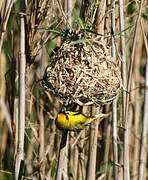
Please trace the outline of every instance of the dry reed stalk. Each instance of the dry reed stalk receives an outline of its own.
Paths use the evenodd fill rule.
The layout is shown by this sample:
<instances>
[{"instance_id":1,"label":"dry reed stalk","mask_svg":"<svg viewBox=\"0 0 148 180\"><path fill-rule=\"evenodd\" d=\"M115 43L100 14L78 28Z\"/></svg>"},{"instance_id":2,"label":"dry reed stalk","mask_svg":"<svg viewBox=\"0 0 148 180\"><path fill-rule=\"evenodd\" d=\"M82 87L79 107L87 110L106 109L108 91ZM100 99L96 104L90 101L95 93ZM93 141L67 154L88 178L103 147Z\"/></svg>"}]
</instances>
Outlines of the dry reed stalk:
<instances>
[{"instance_id":1,"label":"dry reed stalk","mask_svg":"<svg viewBox=\"0 0 148 180\"><path fill-rule=\"evenodd\" d=\"M133 123L132 125L134 116L133 108L133 104L130 104L129 107L128 123L128 125L129 133L128 131L129 139L129 166L131 169L131 164L133 157L133 149L132 149L134 142L134 137L132 136L133 134L132 135ZM132 78L133 80L132 79L131 89L134 85L134 77ZM134 95L135 94L131 93L132 96L130 97L134 97ZM130 176L131 178L131 175Z\"/></svg>"},{"instance_id":2,"label":"dry reed stalk","mask_svg":"<svg viewBox=\"0 0 148 180\"><path fill-rule=\"evenodd\" d=\"M1 56L0 65L0 85L1 83L0 90L0 128L3 123L4 119L5 118L7 125L8 126L11 133L12 135L12 127L10 114L7 107L5 102L6 90L5 76L6 72L6 55L5 57L4 52L2 52L0 58Z\"/></svg>"},{"instance_id":3,"label":"dry reed stalk","mask_svg":"<svg viewBox=\"0 0 148 180\"><path fill-rule=\"evenodd\" d=\"M1 96L0 98L0 106L2 110L3 114L1 113L0 112L1 116L0 115L1 119L2 122L3 119L5 115L6 122L9 129L12 135L12 131L11 120L10 114L5 103L3 98ZM2 123L1 121L0 123Z\"/></svg>"},{"instance_id":4,"label":"dry reed stalk","mask_svg":"<svg viewBox=\"0 0 148 180\"><path fill-rule=\"evenodd\" d=\"M74 162L74 148L72 148L72 146L74 138L74 132L70 132L69 137L69 166L72 171L73 175L74 173L74 164L73 166ZM74 178L73 177L69 177L70 180Z\"/></svg>"},{"instance_id":5,"label":"dry reed stalk","mask_svg":"<svg viewBox=\"0 0 148 180\"><path fill-rule=\"evenodd\" d=\"M147 137L148 131L147 127L148 123L148 88L147 90L148 86L148 44L146 38L146 32L145 34L143 24L141 19L140 23L141 21L141 26L144 39L144 43L145 45L147 58L146 63L146 67L145 82L145 86L144 103L144 110L143 115L142 128L141 141L140 152L140 156L139 173L138 180L146 179L146 167L147 151ZM147 30L147 25L146 28Z\"/></svg>"},{"instance_id":6,"label":"dry reed stalk","mask_svg":"<svg viewBox=\"0 0 148 180\"><path fill-rule=\"evenodd\" d=\"M59 153L58 157L58 161L56 173L56 178L54 179L59 180L61 180L64 172L64 168L65 158L66 154L65 156L66 151L67 139L67 134L68 132L67 131L63 131L62 133L62 137L61 140Z\"/></svg>"},{"instance_id":7,"label":"dry reed stalk","mask_svg":"<svg viewBox=\"0 0 148 180\"><path fill-rule=\"evenodd\" d=\"M98 130L98 126L99 122L97 121L93 123L93 127L91 124L90 134L89 143L89 147L88 162L88 166L87 170L86 179L89 180L95 179L96 173L96 164L97 148L97 144Z\"/></svg>"},{"instance_id":8,"label":"dry reed stalk","mask_svg":"<svg viewBox=\"0 0 148 180\"><path fill-rule=\"evenodd\" d=\"M114 179L117 180L118 178L118 165L117 167L118 161L118 156L117 141L117 98L113 100L112 107L112 116L113 114L112 120L113 136L113 163L114 175ZM115 0L112 0L112 6L111 21L111 26L113 35L111 39L112 45L112 56L115 60L116 58L116 50L115 39L114 35L115 29Z\"/></svg>"},{"instance_id":9,"label":"dry reed stalk","mask_svg":"<svg viewBox=\"0 0 148 180\"><path fill-rule=\"evenodd\" d=\"M104 180L106 179L108 167L109 155L111 138L110 133L111 135L111 116L106 119L104 129L103 129L105 141L104 150L104 155L103 162L104 160L105 169L106 177L105 175ZM106 112L109 112L109 106L106 106Z\"/></svg>"},{"instance_id":10,"label":"dry reed stalk","mask_svg":"<svg viewBox=\"0 0 148 180\"><path fill-rule=\"evenodd\" d=\"M3 169L4 168L3 164L3 160L5 155L5 153L7 149L7 143L8 133L9 131L7 130L11 130L10 131L12 134L11 122L10 115L8 111L5 103L2 97L0 97L0 118L1 116L0 121L0 127L1 131L0 140L1 144L0 151L0 169ZM0 174L0 179L2 179L1 172ZM4 121L6 118L6 124ZM10 122L10 126L9 124ZM7 128L9 127L9 129Z\"/></svg>"},{"instance_id":11,"label":"dry reed stalk","mask_svg":"<svg viewBox=\"0 0 148 180\"><path fill-rule=\"evenodd\" d=\"M36 109L38 109L37 114L39 125L39 178L42 180L46 179L45 178L45 158L47 153L45 153L45 139L46 141L45 137L44 116L43 112L44 110L43 103L44 105L43 99L40 99L38 108ZM44 67L46 63L47 54L44 45L41 50L40 65L41 66L40 69L40 73L38 75L40 79L43 75L43 72L45 67Z\"/></svg>"},{"instance_id":12,"label":"dry reed stalk","mask_svg":"<svg viewBox=\"0 0 148 180\"><path fill-rule=\"evenodd\" d=\"M140 104L138 100L137 100L135 104L135 115L134 130L134 136L135 134L134 143L134 149L133 160L134 164L133 162L132 173L132 179L135 180L137 179L138 173L139 156L139 150L140 146L139 137L139 131L138 133L139 128L139 124L140 110ZM136 91L135 94L135 99L138 99L139 95L139 92Z\"/></svg>"},{"instance_id":13,"label":"dry reed stalk","mask_svg":"<svg viewBox=\"0 0 148 180\"><path fill-rule=\"evenodd\" d=\"M119 169L119 177L118 175L119 178L117 179L122 180L123 178L123 145L122 145L120 158L119 161L120 165L122 165L122 168Z\"/></svg>"},{"instance_id":14,"label":"dry reed stalk","mask_svg":"<svg viewBox=\"0 0 148 180\"><path fill-rule=\"evenodd\" d=\"M26 1L22 0L20 2L20 43L19 62L19 105L18 124L18 139L17 150L15 166L15 179L17 180L22 178L23 171L24 157L24 143L25 125L25 70L26 66L25 47L25 9L25 2Z\"/></svg>"},{"instance_id":15,"label":"dry reed stalk","mask_svg":"<svg viewBox=\"0 0 148 180\"><path fill-rule=\"evenodd\" d=\"M129 164L129 155L128 150L129 152L128 141L128 119L127 121L128 115L128 111L129 107L128 109L129 103L129 93L127 93L126 96L126 101L125 118L125 125L124 142L124 179L128 180L130 179ZM133 69L134 59L136 43L137 35L137 31L141 16L143 1L144 0L141 0L140 5L139 11L136 23L134 35L132 47L131 59L129 67L128 79L127 84L127 92L130 92L131 86L131 82Z\"/></svg>"},{"instance_id":16,"label":"dry reed stalk","mask_svg":"<svg viewBox=\"0 0 148 180\"><path fill-rule=\"evenodd\" d=\"M6 57L3 51L2 52L0 58L1 58L0 63L0 85L1 83L0 90L0 97L4 99L5 99L6 93L6 87L5 80L6 66ZM3 118L3 115L2 114L0 116L2 121ZM1 112L1 109L0 111Z\"/></svg>"},{"instance_id":17,"label":"dry reed stalk","mask_svg":"<svg viewBox=\"0 0 148 180\"><path fill-rule=\"evenodd\" d=\"M11 120L11 124L13 135L14 154L14 160L15 158L15 157L17 149L16 145L17 141L18 136L17 138L16 135L17 137L16 128L16 120L18 116L18 113L16 116L15 112L19 109L17 107L15 110L15 104L16 106L15 101L16 103L15 98L16 98L15 96L16 92L14 91L16 91L15 86L16 70L17 72L16 67L17 67L16 64L15 52L17 53L18 53L18 49L15 51L15 47L17 47L13 44L15 44L14 39L14 33L12 30L11 34L12 40L12 48L11 57L9 63L10 61L10 65L9 69L5 75L5 80L7 92L7 100L9 105L9 109ZM19 41L18 42L19 44Z\"/></svg>"},{"instance_id":18,"label":"dry reed stalk","mask_svg":"<svg viewBox=\"0 0 148 180\"><path fill-rule=\"evenodd\" d=\"M85 151L87 150L83 147L86 147L85 144L86 130L83 130L81 133L81 140L79 142L79 157L78 168L78 172L77 177L80 177L80 180L85 180L86 178L86 168L87 164L86 164L87 162L87 160L88 156L87 158ZM83 107L83 113L86 113L86 110L88 113L87 109L88 111L88 107L84 106Z\"/></svg>"},{"instance_id":19,"label":"dry reed stalk","mask_svg":"<svg viewBox=\"0 0 148 180\"><path fill-rule=\"evenodd\" d=\"M104 177L106 176L104 172L97 180L103 180L101 179L106 178Z\"/></svg>"},{"instance_id":20,"label":"dry reed stalk","mask_svg":"<svg viewBox=\"0 0 148 180\"><path fill-rule=\"evenodd\" d=\"M45 156L44 145L45 147L44 143L45 145L44 129L45 129L44 126L44 120L43 111L43 107L41 107L38 115L39 121L39 144L40 142L39 151L39 169L40 167L39 172L39 176L41 180L44 180L45 178ZM42 100L41 103L43 103Z\"/></svg>"},{"instance_id":21,"label":"dry reed stalk","mask_svg":"<svg viewBox=\"0 0 148 180\"><path fill-rule=\"evenodd\" d=\"M81 169L85 168L83 166L83 162L81 165L81 160L79 160L78 165L78 174L79 180L85 180L84 176L83 175L83 170Z\"/></svg>"},{"instance_id":22,"label":"dry reed stalk","mask_svg":"<svg viewBox=\"0 0 148 180\"><path fill-rule=\"evenodd\" d=\"M58 6L61 16L62 16L65 23L65 25L69 23L68 21L68 17L66 15L62 5L61 0L57 0L58 4ZM65 1L67 4L68 2L67 0L67 2ZM70 23L69 26L71 27ZM65 7L67 6L66 4Z\"/></svg>"},{"instance_id":23,"label":"dry reed stalk","mask_svg":"<svg viewBox=\"0 0 148 180\"><path fill-rule=\"evenodd\" d=\"M113 105L112 103L113 109L112 107L113 120L112 124L113 128L113 161L114 175L114 179L117 180L118 178L118 173L119 169L118 164L118 156L117 141L117 99L113 100Z\"/></svg>"},{"instance_id":24,"label":"dry reed stalk","mask_svg":"<svg viewBox=\"0 0 148 180\"><path fill-rule=\"evenodd\" d=\"M1 144L0 151L0 169L1 170L4 169L3 160L5 153L7 149L7 145L8 135L8 128L6 124L3 124L3 126L0 126L2 128L1 133L0 140ZM3 175L1 172L0 170L0 172L0 179L2 179Z\"/></svg>"},{"instance_id":25,"label":"dry reed stalk","mask_svg":"<svg viewBox=\"0 0 148 180\"><path fill-rule=\"evenodd\" d=\"M29 143L27 150L26 157L25 162L26 160L26 170L28 174L32 174L33 172L33 163L32 165L33 154L34 148L33 150L34 146L33 148L33 143ZM26 94L26 100L29 99L29 102L26 101L26 116L29 117L29 121L31 118L31 114L33 111L33 94L27 93ZM29 136L30 139L33 139L33 132L32 130ZM27 82L26 84L28 85L29 83ZM29 124L28 126L30 127ZM26 75L27 77L27 74Z\"/></svg>"},{"instance_id":26,"label":"dry reed stalk","mask_svg":"<svg viewBox=\"0 0 148 180\"><path fill-rule=\"evenodd\" d=\"M89 180L95 179L96 175L96 166L97 152L97 148L98 132L98 126L100 122L99 121L98 119L97 121L96 121L92 124L91 125L89 141L89 146L88 161L86 176L86 179ZM99 108L98 106L96 114L99 114Z\"/></svg>"},{"instance_id":27,"label":"dry reed stalk","mask_svg":"<svg viewBox=\"0 0 148 180\"><path fill-rule=\"evenodd\" d=\"M0 56L0 127L1 131L0 140L1 144L0 153L0 169L4 168L3 167L3 160L5 152L7 147L6 145L8 133L8 128L7 128L8 126L10 131L12 134L11 120L10 115L4 100L5 100L6 92L5 78L6 68L6 57L3 51L2 52ZM2 179L1 175L0 174L0 179ZM6 124L5 122L6 120Z\"/></svg>"},{"instance_id":28,"label":"dry reed stalk","mask_svg":"<svg viewBox=\"0 0 148 180\"><path fill-rule=\"evenodd\" d=\"M42 154L43 158L41 158L41 163L40 170L44 170L45 174L44 174L43 178L50 179L55 179L55 173L56 157L58 156L57 154L59 142L59 134L56 133L55 123L54 123L53 119L55 119L57 115L57 109L59 109L57 105L58 105L54 98L47 98L49 99L49 103L55 105L52 107L50 107L50 113L46 112L48 110L44 108L43 103L43 99L41 98L42 96L40 98L41 100L39 104L40 105L38 108L40 112L42 108L44 111L44 120L46 124L44 131L44 153ZM38 119L43 118L43 115L39 114L39 111L38 113ZM39 144L39 146L42 146L40 141L36 140ZM47 127L47 122L49 123L48 126L50 127ZM37 159L38 161L38 159L37 155L35 159ZM48 102L46 102L46 105L48 105ZM38 128L38 124L36 124L37 126ZM45 103L45 98L44 101ZM53 114L52 116L50 115ZM40 130L40 125L39 128ZM40 137L42 136L41 134ZM36 150L35 148L34 150ZM38 173L40 173L39 171ZM37 145L38 147L38 144Z\"/></svg>"},{"instance_id":29,"label":"dry reed stalk","mask_svg":"<svg viewBox=\"0 0 148 180\"><path fill-rule=\"evenodd\" d=\"M148 46L147 37L146 39L147 32L148 24L145 23L145 27L142 20L143 19L140 19L140 23L142 31L144 42L147 56L148 54Z\"/></svg>"},{"instance_id":30,"label":"dry reed stalk","mask_svg":"<svg viewBox=\"0 0 148 180\"><path fill-rule=\"evenodd\" d=\"M51 37L48 31L44 30L39 30L40 28L43 29L48 29L52 28L52 27L55 22L52 21L55 14L55 12L54 13L52 12L53 8L51 5L53 3L49 0L43 0L45 1L39 0L35 0L37 1L28 1L27 10L26 9L27 14L30 14L30 16L27 16L26 21L26 41L27 61L30 65L31 64L39 60L40 60L40 53L42 48L44 44L46 44L50 37ZM56 9L55 11L58 9L56 7Z\"/></svg>"},{"instance_id":31,"label":"dry reed stalk","mask_svg":"<svg viewBox=\"0 0 148 180\"><path fill-rule=\"evenodd\" d=\"M101 2L100 2L97 16L97 26L96 31L101 34L104 35L104 26L105 22L104 19L105 21L105 16L106 4L106 0L101 0Z\"/></svg>"},{"instance_id":32,"label":"dry reed stalk","mask_svg":"<svg viewBox=\"0 0 148 180\"><path fill-rule=\"evenodd\" d=\"M113 167L111 167L109 171L109 173L108 180L112 180L113 174Z\"/></svg>"},{"instance_id":33,"label":"dry reed stalk","mask_svg":"<svg viewBox=\"0 0 148 180\"><path fill-rule=\"evenodd\" d=\"M69 162L70 160L70 167L72 170L73 176L69 178L71 179L69 180L74 180L72 179L76 180L77 178L78 164L79 158L78 160L79 154L79 153L78 149L77 144L74 144L75 142L74 143L75 139L75 135L78 135L73 132L70 132L70 142L69 146L70 156Z\"/></svg>"},{"instance_id":34,"label":"dry reed stalk","mask_svg":"<svg viewBox=\"0 0 148 180\"><path fill-rule=\"evenodd\" d=\"M126 69L126 58L125 47L124 28L125 30L124 21L124 13L123 9L124 7L123 0L119 0L119 13L120 17L119 15L120 21L119 20L120 24L120 35L121 49L122 67L121 71L122 75L123 91L122 108L123 113L122 111L123 117L123 123L125 120L125 113L126 99L126 95L127 81L126 74L127 76Z\"/></svg>"},{"instance_id":35,"label":"dry reed stalk","mask_svg":"<svg viewBox=\"0 0 148 180\"><path fill-rule=\"evenodd\" d=\"M65 155L63 165L64 163L63 170L63 180L69 180L69 176L68 167L69 158L68 160L69 146L69 133L67 136L67 139L65 151Z\"/></svg>"},{"instance_id":36,"label":"dry reed stalk","mask_svg":"<svg viewBox=\"0 0 148 180\"><path fill-rule=\"evenodd\" d=\"M148 53L147 55L146 68L146 72L145 76L146 80L145 85L146 89L145 87L144 103L144 110L143 114L142 129L141 139L140 152L140 156L139 173L138 180L142 180L146 178L145 171L146 173L146 167L147 151L147 134L148 128L147 130L148 122L148 88L147 90L148 86Z\"/></svg>"},{"instance_id":37,"label":"dry reed stalk","mask_svg":"<svg viewBox=\"0 0 148 180\"><path fill-rule=\"evenodd\" d=\"M27 148L26 161L25 159L26 163L26 169L28 174L32 174L33 172L33 167L32 163L33 155L33 148L34 148L32 143L29 143L28 150ZM32 131L29 137L31 138L29 139L33 139L33 134Z\"/></svg>"},{"instance_id":38,"label":"dry reed stalk","mask_svg":"<svg viewBox=\"0 0 148 180\"><path fill-rule=\"evenodd\" d=\"M125 46L124 29L125 29L124 24L124 13L123 9L124 7L123 0L119 0L119 5L120 23L120 37L121 47L122 65L122 78L123 84L122 103L122 114L124 125L125 130L124 131L124 163L124 170L123 168L124 179L128 180L130 179L129 174L129 157L128 140L128 129L127 110L128 109L127 107L128 105L126 101L127 101L127 96L128 96L126 92L127 87L126 68L126 59Z\"/></svg>"},{"instance_id":39,"label":"dry reed stalk","mask_svg":"<svg viewBox=\"0 0 148 180\"><path fill-rule=\"evenodd\" d=\"M74 0L65 0L65 13L67 17L68 24L71 26L72 26L72 16L73 18L72 14L73 10L73 5L74 5L76 0L72 1Z\"/></svg>"},{"instance_id":40,"label":"dry reed stalk","mask_svg":"<svg viewBox=\"0 0 148 180\"><path fill-rule=\"evenodd\" d=\"M137 43L135 53L135 57L134 72L135 86L132 88L135 89L134 94L134 95L133 99L135 100L135 104L134 114L135 112L134 119L134 127L133 131L134 141L134 147L133 160L132 175L132 179L135 180L137 179L138 175L139 156L140 144L140 140L139 142L140 137L139 130L140 116L141 104L139 98L140 100L140 95L139 88L137 90L136 87L139 87L140 78L140 72L139 74L140 66L140 60L142 53L143 38L142 33L141 27L139 26L137 31L138 31Z\"/></svg>"},{"instance_id":41,"label":"dry reed stalk","mask_svg":"<svg viewBox=\"0 0 148 180\"><path fill-rule=\"evenodd\" d=\"M74 155L73 162L74 162L73 166L74 178L75 180L79 178L77 176L78 172L78 164L79 158L78 160L79 156L79 153L77 145L76 147L75 145L74 152L73 151Z\"/></svg>"},{"instance_id":42,"label":"dry reed stalk","mask_svg":"<svg viewBox=\"0 0 148 180\"><path fill-rule=\"evenodd\" d=\"M5 0L1 0L0 3L0 12L1 18L3 16L5 8L5 5L6 1Z\"/></svg>"},{"instance_id":43,"label":"dry reed stalk","mask_svg":"<svg viewBox=\"0 0 148 180\"><path fill-rule=\"evenodd\" d=\"M0 28L0 56L1 54L2 47L3 43L4 37L6 31L7 25L11 10L12 6L13 6L14 0L8 0L6 4L5 3L5 8L3 16L1 21Z\"/></svg>"},{"instance_id":44,"label":"dry reed stalk","mask_svg":"<svg viewBox=\"0 0 148 180\"><path fill-rule=\"evenodd\" d=\"M113 117L109 116L106 120L105 122L104 129L104 137L105 141L104 150L104 157L103 162L104 160L105 167L106 177L105 175L104 180L106 180L107 173L108 167L108 161L109 163L108 159L109 161L110 150L111 142L110 144L111 140L111 135L110 137L111 131L111 120L112 122L111 118ZM110 20L108 16L110 15L104 14L104 18L106 15L107 19L106 17L106 21L105 25L108 26L110 24ZM106 105L105 110L107 112L109 112L110 106L108 105ZM103 28L99 28L103 30L102 33L104 30ZM108 0L106 3L109 4ZM105 36L105 31L104 34ZM112 174L111 172L110 174ZM108 29L109 31L109 28Z\"/></svg>"},{"instance_id":45,"label":"dry reed stalk","mask_svg":"<svg viewBox=\"0 0 148 180\"><path fill-rule=\"evenodd\" d=\"M59 133L57 134L55 133L57 129L56 128L54 121L50 124L50 130L48 132L46 131L47 134L46 134L48 145L46 145L45 156L46 157L47 155L48 161L49 161L53 162L56 158L57 156L58 158L58 152L57 152L59 148L57 147L56 150L57 149L55 153L55 150L54 151L56 145L57 146L60 144L59 139ZM58 106L56 100L55 102L53 98L52 102L54 105L53 111L51 108L51 113L52 111L54 116L53 118L54 120L57 116L57 109L60 109L56 107ZM52 170L50 166L47 174L49 175L47 175L48 179L53 179L51 178L55 179L55 172L52 178L51 171Z\"/></svg>"},{"instance_id":46,"label":"dry reed stalk","mask_svg":"<svg viewBox=\"0 0 148 180\"><path fill-rule=\"evenodd\" d=\"M52 164L56 158L57 154L56 156L56 152L54 152L54 147L56 140L56 136L54 135L57 135L53 132L56 132L55 124L53 123L52 122L51 127L52 131L49 132L48 130L47 138L48 137L47 139L48 145L46 145L45 156L45 158L46 156L49 162L51 161ZM55 178L55 172L54 174L52 178L52 176L51 167L46 166L47 172L47 178L50 179Z\"/></svg>"}]
</instances>

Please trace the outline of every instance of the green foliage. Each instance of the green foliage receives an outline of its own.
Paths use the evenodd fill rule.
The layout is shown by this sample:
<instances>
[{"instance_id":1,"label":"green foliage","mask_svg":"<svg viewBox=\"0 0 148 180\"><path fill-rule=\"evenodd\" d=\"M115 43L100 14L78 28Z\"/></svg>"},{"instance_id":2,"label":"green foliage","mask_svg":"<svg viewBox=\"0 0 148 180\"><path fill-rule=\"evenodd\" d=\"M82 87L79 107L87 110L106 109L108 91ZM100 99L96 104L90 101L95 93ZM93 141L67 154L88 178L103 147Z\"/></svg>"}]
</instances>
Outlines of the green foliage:
<instances>
[{"instance_id":1,"label":"green foliage","mask_svg":"<svg viewBox=\"0 0 148 180\"><path fill-rule=\"evenodd\" d=\"M13 156L12 145L12 139L10 134L8 135L7 146L8 146L7 151L6 151L4 156L3 159L3 164L5 171L3 174L3 179L6 180L13 180L14 178L14 173L11 172L14 172Z\"/></svg>"},{"instance_id":2,"label":"green foliage","mask_svg":"<svg viewBox=\"0 0 148 180\"><path fill-rule=\"evenodd\" d=\"M146 7L143 12L142 15L142 17L146 20L148 20L148 7Z\"/></svg>"},{"instance_id":3,"label":"green foliage","mask_svg":"<svg viewBox=\"0 0 148 180\"><path fill-rule=\"evenodd\" d=\"M72 26L75 30L77 27L77 21L79 17L80 9L81 4L81 0L77 0L75 4L75 7L73 11L73 21Z\"/></svg>"},{"instance_id":4,"label":"green foliage","mask_svg":"<svg viewBox=\"0 0 148 180\"><path fill-rule=\"evenodd\" d=\"M53 177L55 174L56 167L57 163L55 159L52 161L51 168L51 176Z\"/></svg>"},{"instance_id":5,"label":"green foliage","mask_svg":"<svg viewBox=\"0 0 148 180\"><path fill-rule=\"evenodd\" d=\"M9 33L12 29L13 30L17 33L19 33L19 28L18 30L17 22L19 22L19 5L20 5L19 1L16 1L13 6L11 12L8 23L8 31Z\"/></svg>"},{"instance_id":6,"label":"green foliage","mask_svg":"<svg viewBox=\"0 0 148 180\"><path fill-rule=\"evenodd\" d=\"M73 168L71 166L69 162L68 165L68 172L69 176L74 178L75 180L74 175Z\"/></svg>"},{"instance_id":7,"label":"green foliage","mask_svg":"<svg viewBox=\"0 0 148 180\"><path fill-rule=\"evenodd\" d=\"M41 28L37 28L37 30L42 31L46 31L51 32L57 35L62 35L62 33L55 29L51 29Z\"/></svg>"},{"instance_id":8,"label":"green foliage","mask_svg":"<svg viewBox=\"0 0 148 180\"><path fill-rule=\"evenodd\" d=\"M130 0L130 2L127 8L127 14L130 15L137 11L136 2L132 0Z\"/></svg>"},{"instance_id":9,"label":"green foliage","mask_svg":"<svg viewBox=\"0 0 148 180\"><path fill-rule=\"evenodd\" d=\"M81 43L87 42L88 39L87 38L83 38L78 40L73 41L68 45L71 46Z\"/></svg>"},{"instance_id":10,"label":"green foliage","mask_svg":"<svg viewBox=\"0 0 148 180\"><path fill-rule=\"evenodd\" d=\"M6 41L4 41L3 46L4 53L6 57L7 63L7 67L6 65L7 71L8 71L10 67L10 63L9 58L11 54L11 51L10 42Z\"/></svg>"},{"instance_id":11,"label":"green foliage","mask_svg":"<svg viewBox=\"0 0 148 180\"><path fill-rule=\"evenodd\" d=\"M47 48L49 56L49 62L53 55L56 55L56 48L57 48L56 44L53 40L49 40L47 44L47 46L48 50Z\"/></svg>"},{"instance_id":12,"label":"green foliage","mask_svg":"<svg viewBox=\"0 0 148 180\"><path fill-rule=\"evenodd\" d=\"M97 171L96 176L97 177L103 173L106 173L108 176L111 166L112 168L112 163L110 161L107 166L107 168L104 167L106 166L102 164L101 166L100 164L100 169L101 170Z\"/></svg>"},{"instance_id":13,"label":"green foliage","mask_svg":"<svg viewBox=\"0 0 148 180\"><path fill-rule=\"evenodd\" d=\"M83 20L80 18L78 18L78 22L77 20L78 25L81 29L85 29L85 25Z\"/></svg>"},{"instance_id":14,"label":"green foliage","mask_svg":"<svg viewBox=\"0 0 148 180\"><path fill-rule=\"evenodd\" d=\"M14 175L15 174L9 171L2 171L4 172L0 172L0 179L2 176L2 180L14 180L15 179Z\"/></svg>"}]
</instances>

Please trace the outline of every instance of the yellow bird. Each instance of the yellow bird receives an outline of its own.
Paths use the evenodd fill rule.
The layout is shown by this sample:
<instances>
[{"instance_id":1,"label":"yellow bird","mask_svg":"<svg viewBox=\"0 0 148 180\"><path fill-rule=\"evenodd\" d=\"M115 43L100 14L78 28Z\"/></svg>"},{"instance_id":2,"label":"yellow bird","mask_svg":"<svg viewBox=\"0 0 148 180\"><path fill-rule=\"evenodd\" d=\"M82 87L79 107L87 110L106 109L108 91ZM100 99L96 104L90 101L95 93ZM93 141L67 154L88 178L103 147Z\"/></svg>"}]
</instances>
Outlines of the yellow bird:
<instances>
[{"instance_id":1,"label":"yellow bird","mask_svg":"<svg viewBox=\"0 0 148 180\"><path fill-rule=\"evenodd\" d=\"M56 126L61 130L65 130L69 131L68 130L72 131L81 130L85 128L85 126L89 124L93 121L99 118L104 118L108 116L108 114L103 114L101 113L92 117L87 117L81 113L80 112L66 111L62 110L58 115L56 119Z\"/></svg>"}]
</instances>

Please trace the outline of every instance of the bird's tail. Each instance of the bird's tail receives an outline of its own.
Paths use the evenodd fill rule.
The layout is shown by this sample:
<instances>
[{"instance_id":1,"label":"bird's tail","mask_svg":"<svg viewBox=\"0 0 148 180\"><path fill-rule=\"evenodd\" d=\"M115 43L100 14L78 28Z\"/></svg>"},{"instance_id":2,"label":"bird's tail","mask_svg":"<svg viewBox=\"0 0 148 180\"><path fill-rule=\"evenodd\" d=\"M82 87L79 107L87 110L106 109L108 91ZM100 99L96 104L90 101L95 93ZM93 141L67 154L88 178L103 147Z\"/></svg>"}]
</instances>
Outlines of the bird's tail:
<instances>
[{"instance_id":1,"label":"bird's tail","mask_svg":"<svg viewBox=\"0 0 148 180\"><path fill-rule=\"evenodd\" d=\"M89 118L88 119L86 123L87 124L91 123L92 122L97 119L101 119L105 118L109 116L109 113L107 114L100 113L100 114L94 116Z\"/></svg>"}]
</instances>

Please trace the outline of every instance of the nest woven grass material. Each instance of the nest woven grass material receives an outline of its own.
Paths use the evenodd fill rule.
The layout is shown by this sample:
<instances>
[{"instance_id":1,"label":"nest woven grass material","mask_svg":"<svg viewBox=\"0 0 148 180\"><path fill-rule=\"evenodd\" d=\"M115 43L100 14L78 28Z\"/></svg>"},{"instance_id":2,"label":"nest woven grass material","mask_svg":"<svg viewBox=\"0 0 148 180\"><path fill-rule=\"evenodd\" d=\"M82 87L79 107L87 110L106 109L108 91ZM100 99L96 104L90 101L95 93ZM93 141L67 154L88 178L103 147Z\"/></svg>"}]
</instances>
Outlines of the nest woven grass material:
<instances>
[{"instance_id":1,"label":"nest woven grass material","mask_svg":"<svg viewBox=\"0 0 148 180\"><path fill-rule=\"evenodd\" d=\"M111 57L110 52L110 48L105 45L101 39L84 39L83 34L79 33L73 33L70 38L67 38L63 43L57 53L57 54L46 69L45 72L42 83L44 88L51 91L63 101L66 103L76 102L80 105L88 105L93 104L98 105L108 103L112 101L118 94L122 86L120 70L115 60Z\"/></svg>"}]
</instances>

